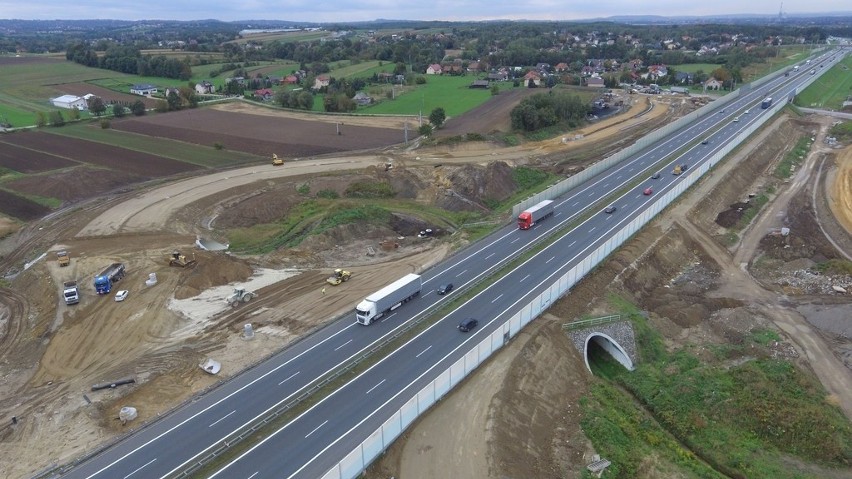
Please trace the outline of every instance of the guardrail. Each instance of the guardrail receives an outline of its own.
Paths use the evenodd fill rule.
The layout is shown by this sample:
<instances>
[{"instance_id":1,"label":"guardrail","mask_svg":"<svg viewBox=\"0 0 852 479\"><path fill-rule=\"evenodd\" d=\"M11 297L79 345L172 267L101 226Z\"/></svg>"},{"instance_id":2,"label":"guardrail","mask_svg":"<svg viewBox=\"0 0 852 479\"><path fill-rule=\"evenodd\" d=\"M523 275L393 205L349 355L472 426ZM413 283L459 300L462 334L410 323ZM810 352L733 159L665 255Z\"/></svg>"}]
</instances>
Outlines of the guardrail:
<instances>
[{"instance_id":1,"label":"guardrail","mask_svg":"<svg viewBox=\"0 0 852 479\"><path fill-rule=\"evenodd\" d=\"M212 460L220 456L229 448L242 441L256 431L279 417L324 387L355 367L362 362L421 323L438 309L438 305L434 305L425 311L421 318L411 322L392 335L370 349L355 360L329 375L318 380L302 389L296 398L288 402L268 415L242 428L224 440L221 445L186 468L170 477L184 478L197 471ZM684 126L684 120L690 118L694 119L711 113L720 107L732 101L740 95L738 90L685 116L673 123L651 134L647 135L628 148L605 159L580 173L565 180L515 206L513 210L513 218L517 216L523 209L544 199L552 199L577 186L581 180L577 178L582 176L584 181L609 167L622 161L629 156L645 148L650 142L649 137L660 138L659 132L664 131L670 133ZM771 114L762 116L761 122L756 122L730 142L699 168L695 170L679 185L692 184L729 152L784 106L787 101L779 101L770 108ZM77 465L99 454L142 429L146 428L157 421L151 421L94 450L63 466L53 466L39 472L32 478L52 477L67 472ZM370 456L366 455L362 456L362 467L358 473L350 476L341 474L349 468L342 468L346 459L324 476L330 478L354 478L367 467L378 455ZM497 264L492 273L484 276L478 280L459 289L460 293L475 287L499 272L501 268L521 255L524 251L519 251ZM172 414L213 390L234 379L236 376L213 386L185 401L179 406L171 410L168 414ZM529 317L515 328L514 322L506 332L505 341L509 340L525 325L540 314L540 309L535 316ZM553 234L542 236L530 244L530 250L553 236ZM803 89L815 81L820 75L815 75L810 79L806 81ZM798 90L793 88L785 99L789 102ZM268 359L264 358L245 370L252 369ZM597 166L607 161L607 168ZM400 430L404 430L411 422L407 422ZM396 438L398 434L392 437L387 443L388 444ZM449 389L438 396L436 400L443 396ZM335 470L342 475L331 475ZM470 370L476 367L482 361L478 361ZM582 277L573 279L572 285ZM506 324L515 320L513 316ZM674 199L687 187L678 192ZM575 266L566 276L576 269ZM595 265L604 258L599 258ZM558 194L554 194L555 191L562 191ZM660 200L654 204L662 204ZM664 206L669 205L670 199ZM484 357L487 358L491 352ZM642 142L641 147L637 146Z\"/></svg>"},{"instance_id":2,"label":"guardrail","mask_svg":"<svg viewBox=\"0 0 852 479\"><path fill-rule=\"evenodd\" d=\"M586 319L563 324L562 329L566 331L570 331L579 329L583 329L595 326L621 321L621 314L616 314L614 315L609 315L601 317Z\"/></svg>"},{"instance_id":3,"label":"guardrail","mask_svg":"<svg viewBox=\"0 0 852 479\"><path fill-rule=\"evenodd\" d=\"M751 135L786 105L786 101L779 101L770 108L706 161L686 175L672 189L661 195L645 210L618 231L606 241L586 254L582 261L555 281L544 291L517 312L445 370L440 372L431 382L411 396L402 407L392 413L380 426L334 466L323 475L321 479L355 479L410 425L486 359L510 340L527 324L537 317L555 301L563 296L590 271L642 228L708 172L731 151ZM602 321L604 318L592 318L589 322ZM806 81L805 86L813 82L816 78ZM591 249L591 244L585 251Z\"/></svg>"},{"instance_id":4,"label":"guardrail","mask_svg":"<svg viewBox=\"0 0 852 479\"><path fill-rule=\"evenodd\" d=\"M704 106L667 125L656 130L642 137L632 145L600 161L578 173L524 200L513 208L512 216L516 217L525 209L541 201L558 197L562 195L600 173L645 150L666 136L688 125L699 118L715 113L719 109L738 98L741 90L737 90Z\"/></svg>"},{"instance_id":5,"label":"guardrail","mask_svg":"<svg viewBox=\"0 0 852 479\"><path fill-rule=\"evenodd\" d=\"M209 463L224 454L227 450L243 441L271 423L327 386L353 370L382 350L408 333L430 318L437 311L445 307L444 303L436 303L423 310L419 317L410 321L392 333L384 337L374 345L334 371L316 380L299 391L297 397L283 404L263 417L247 424L224 439L217 447L206 453L202 457L169 477L175 479L188 478ZM519 250L497 262L488 273L456 290L457 296L478 286L501 272L505 265L513 261L530 249L534 249L542 243L550 240L558 231L554 231L549 234L543 235L531 242L526 250ZM343 318L339 317L334 320Z\"/></svg>"}]
</instances>

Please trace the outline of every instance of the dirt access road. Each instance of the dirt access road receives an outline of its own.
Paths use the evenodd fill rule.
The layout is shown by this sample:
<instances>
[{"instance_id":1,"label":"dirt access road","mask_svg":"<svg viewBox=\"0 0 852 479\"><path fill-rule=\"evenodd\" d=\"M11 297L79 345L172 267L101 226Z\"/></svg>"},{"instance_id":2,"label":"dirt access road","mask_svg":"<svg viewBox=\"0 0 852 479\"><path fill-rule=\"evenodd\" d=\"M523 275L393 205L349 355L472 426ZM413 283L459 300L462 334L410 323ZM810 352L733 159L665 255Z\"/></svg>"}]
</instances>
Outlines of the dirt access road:
<instances>
[{"instance_id":1,"label":"dirt access road","mask_svg":"<svg viewBox=\"0 0 852 479\"><path fill-rule=\"evenodd\" d=\"M485 143L402 150L381 154L351 155L286 162L284 166L259 165L177 182L84 205L52 215L4 240L3 249L8 261L33 261L33 251L50 253L17 276L14 292L0 289L0 324L5 332L0 359L0 413L6 425L0 429L0 458L17 458L13 461L0 460L0 477L26 477L52 463L62 463L126 433L264 357L343 312L393 278L428 267L449 253L446 243L425 241L405 243L398 249L364 256L372 240L334 246L328 251L339 267L341 262L354 272L353 280L322 294L329 268L288 271L271 270L231 256L194 250L195 233L203 230L208 208L194 217L192 204L206 203L200 200L224 191L287 176L297 177L349 170L355 172L390 161L411 166L456 163L487 163L502 157L524 163L541 150L570 151L580 144L553 140L524 147L501 148ZM128 273L119 286L132 292L123 304L95 295L89 278L114 261L126 263ZM44 285L82 278L82 304L67 308L56 293L46 295ZM585 137L614 135L648 107L642 102L627 117L613 118L586 128ZM227 309L223 298L239 285L261 293L257 299L235 310ZM167 256L174 250L197 254L198 266L188 270L168 267ZM88 390L92 384L129 376L137 378L137 385L94 393ZM210 355L224 364L219 378L203 374L197 365ZM125 404L138 408L139 420L124 427L114 418ZM72 251L72 266L59 269L52 252L61 249ZM249 321L255 326L256 339L248 343L239 339L241 327ZM143 286L152 272L159 280L154 287ZM662 105L652 111L656 116L668 110ZM8 426L13 415L20 419L15 427Z\"/></svg>"},{"instance_id":2,"label":"dirt access road","mask_svg":"<svg viewBox=\"0 0 852 479\"><path fill-rule=\"evenodd\" d=\"M778 128L790 119L781 117L715 170L579 286L521 334L405 433L372 468L367 476L371 479L453 477L492 479L504 477L578 477L595 452L580 429L577 402L584 393L587 378L581 357L573 347L553 340L564 335L557 326L582 315L609 314L608 310L595 311L595 305L621 276L660 269L659 277L638 279L653 297L659 290L680 296L671 279L695 264L712 263L720 270L706 301L686 295L685 304L674 306L689 319L676 325L663 317L656 322L670 344L680 344L725 334L737 337L739 332L773 323L783 334L777 350L792 360L802 356L801 367L812 369L829 393L828 402L839 405L848 418L852 418L852 374L839 358L850 339L836 339L830 331L820 331L804 313L808 305L825 301L821 297L789 296L754 279L747 265L762 253L757 245L770 229L784 225L792 199L809 198L813 189L825 188L833 194L832 201L840 205L851 199L848 184L852 184L852 147L829 151L820 143L828 124L823 121L816 145L793 180L747 229L741 242L727 249L716 241L713 220L719 209L706 208L707 199L717 194L730 203L763 182L780 157L762 157L757 167L742 167L760 156L766 141L788 143L787 150L796 140L795 132ZM823 185L813 168L826 153L837 154L837 175ZM727 307L710 316L687 311L701 302L727 304L733 299L745 305L745 309ZM830 313L840 327L848 316L848 299ZM678 248L659 244L668 234L689 240ZM671 262L668 266L655 265L651 260L657 254ZM649 466L644 477L660 477L664 472ZM823 477L842 477L847 471L823 471ZM731 180L745 175L750 186L744 187ZM660 315L653 302L639 305ZM797 353L782 353L789 343ZM727 324L728 332L719 333L719 324ZM702 250L701 258L692 257L695 249ZM532 383L524 380L534 377L540 379ZM556 369L561 374L549 376Z\"/></svg>"}]
</instances>

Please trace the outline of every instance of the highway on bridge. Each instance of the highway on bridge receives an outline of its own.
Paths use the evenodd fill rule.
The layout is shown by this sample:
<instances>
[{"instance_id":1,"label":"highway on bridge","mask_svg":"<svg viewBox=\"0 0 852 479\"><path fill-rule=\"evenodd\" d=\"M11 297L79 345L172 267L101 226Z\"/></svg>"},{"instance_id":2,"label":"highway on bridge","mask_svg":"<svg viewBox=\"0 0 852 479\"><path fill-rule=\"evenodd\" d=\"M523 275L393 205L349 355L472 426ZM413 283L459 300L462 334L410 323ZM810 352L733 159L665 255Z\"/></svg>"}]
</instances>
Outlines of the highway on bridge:
<instances>
[{"instance_id":1,"label":"highway on bridge","mask_svg":"<svg viewBox=\"0 0 852 479\"><path fill-rule=\"evenodd\" d=\"M217 446L247 424L294 399L305 387L373 346L407 322L422 316L441 302L450 301L471 284L498 270L504 262L533 243L587 214L589 206L616 206L614 214L595 211L590 217L379 362L262 441L219 471L215 477L227 478L320 477L376 429L409 398L505 320L570 269L681 178L670 173L675 164L698 165L765 113L759 105L767 95L784 102L792 90L809 76L808 69L785 76L781 75L756 89L744 93L721 112L709 114L660 141L635 158L628 159L555 200L555 216L524 232L511 224L423 273L424 287L421 295L369 327L355 324L354 313L335 322L72 469L63 478L109 478L164 477L175 474ZM479 318L480 326L471 333L461 334L455 327L465 317ZM439 283L453 282L457 289L444 297L434 293ZM808 68L829 67L830 54L812 61ZM619 191L627 191L605 203L600 202ZM641 194L648 185L655 189L652 195ZM659 179L648 179L649 173L661 171Z\"/></svg>"}]
</instances>

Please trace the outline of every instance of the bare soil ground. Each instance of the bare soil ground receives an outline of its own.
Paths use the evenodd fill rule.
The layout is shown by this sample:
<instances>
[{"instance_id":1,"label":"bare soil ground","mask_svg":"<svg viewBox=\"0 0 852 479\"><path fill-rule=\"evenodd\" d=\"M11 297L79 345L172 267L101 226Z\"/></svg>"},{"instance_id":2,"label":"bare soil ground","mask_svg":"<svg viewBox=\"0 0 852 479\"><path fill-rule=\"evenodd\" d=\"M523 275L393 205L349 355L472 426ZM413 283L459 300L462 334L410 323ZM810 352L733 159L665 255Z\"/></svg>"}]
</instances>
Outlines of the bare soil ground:
<instances>
[{"instance_id":1,"label":"bare soil ground","mask_svg":"<svg viewBox=\"0 0 852 479\"><path fill-rule=\"evenodd\" d=\"M852 418L852 377L849 373L852 329L848 321L852 301L848 296L825 291L834 281L849 287L850 278L810 278L822 286L821 292L799 290L787 294L771 284L795 276L800 270L793 261L771 268L769 277L758 281L742 265L771 253L758 248L769 229L780 228L781 224L798 223L795 234L802 239L792 248L809 257L820 254L807 246L826 243L820 229L806 223L814 218L805 187L814 185L813 164L826 150L817 147L801 170L804 180L780 189L777 199L746 233L743 241L726 249L719 241L723 235L714 220L727 205L743 198L744 192L759 191L773 181L768 174L800 135L825 132L826 122L808 123L781 118L694 188L687 196L633 239L565 298L554 305L534 326L419 421L371 469L368 477L376 479L390 477L425 478L437 476L491 478L514 477L579 477L594 451L579 429L576 401L584 394L587 375L581 357L556 326L584 315L602 315L614 312L606 308L604 291L615 291L635 300L674 349L691 343L699 353L708 344L729 343L740 344L754 328L774 328L784 339L757 353L787 358L814 372L828 391L827 401L838 406ZM642 478L666 477L672 465L650 458ZM841 478L852 471L820 471L821 476ZM482 443L489 444L487 462L478 457ZM852 146L837 155L844 159ZM778 149L765 147L774 144L783 145ZM797 199L806 207L794 206Z\"/></svg>"},{"instance_id":2,"label":"bare soil ground","mask_svg":"<svg viewBox=\"0 0 852 479\"><path fill-rule=\"evenodd\" d=\"M219 221L232 224L245 212L258 209L242 188L272 188L269 181L313 182L312 187L341 187L331 173L355 169L356 175L377 175L375 166L393 161L395 178L432 196L446 186L450 175L434 165L448 163L489 163L502 158L514 164L539 162L545 155L576 151L597 140L622 139L641 122L652 122L680 106L657 104L644 116L613 118L587 128L582 139L565 142L559 139L503 150L487 143L289 162L278 168L266 165L189 179L79 208L72 216L47 217L0 242L7 266L33 260L44 250L48 255L17 275L11 288L0 288L0 476L23 477L54 462L63 462L113 439L213 385L217 381L196 366L208 356L223 362L226 378L320 325L397 276L427 267L448 254L453 243L441 240L402 240L399 248L381 249L376 238L354 241L351 233L319 241L306 250L246 260L223 254L194 250L195 235ZM603 312L596 300L612 281L641 300L676 343L714 333L706 317L742 307L740 296L715 297L694 288L705 279L721 290L725 285L725 270L747 285L755 282L737 266L730 266L729 253L706 234L696 240L685 226L661 221L620 251L603 270L586 281L507 348L485 366L484 373L476 375L406 433L410 441L398 441L377 466L378 477L506 477L577 476L592 452L578 426L576 403L588 380L580 358L562 336L558 325L590 311ZM129 274L118 287L132 291L123 304L94 294L89 278L113 260L127 263ZM831 392L843 391L843 380L831 383L834 366L816 332L813 340L793 342L813 360L827 364L819 375ZM659 283L689 296L683 315L654 301L648 289ZM83 280L83 302L73 308L62 305L56 285L73 277ZM225 307L224 299L232 287L244 284L261 296L236 310ZM348 266L354 279L321 295L325 277L334 266ZM189 269L167 267L166 255L174 249L196 254L197 267ZM89 392L92 383L132 376L137 384L100 392ZM689 208L676 215L710 225L718 211ZM125 427L114 418L125 404L139 408L140 420ZM789 327L811 331L800 314L785 310ZM249 343L238 338L242 323L253 323L258 339ZM72 266L59 269L52 251L71 250ZM724 204L743 193L742 184L713 195L727 195ZM762 301L763 322L776 319L771 301ZM708 184L734 183L720 170ZM727 328L741 327L737 311L726 318ZM765 170L737 170L746 178L761 178ZM150 288L143 285L152 272L159 282ZM696 204L709 190L701 189L689 204ZM783 132L772 139L785 142L791 135ZM11 415L19 416L18 425L10 426ZM767 291L758 285L742 291ZM706 267L685 269L697 261ZM743 163L769 165L772 160ZM425 165L428 173L413 173ZM645 112L647 104L632 107Z\"/></svg>"}]
</instances>

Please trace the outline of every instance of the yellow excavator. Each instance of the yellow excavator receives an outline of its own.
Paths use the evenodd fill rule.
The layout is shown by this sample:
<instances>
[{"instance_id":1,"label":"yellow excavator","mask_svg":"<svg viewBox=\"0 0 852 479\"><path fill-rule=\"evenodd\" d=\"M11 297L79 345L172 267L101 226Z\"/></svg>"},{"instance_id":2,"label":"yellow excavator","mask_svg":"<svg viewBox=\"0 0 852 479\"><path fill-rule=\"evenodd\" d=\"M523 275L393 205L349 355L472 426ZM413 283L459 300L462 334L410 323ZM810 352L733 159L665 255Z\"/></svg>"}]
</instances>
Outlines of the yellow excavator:
<instances>
[{"instance_id":1,"label":"yellow excavator","mask_svg":"<svg viewBox=\"0 0 852 479\"><path fill-rule=\"evenodd\" d=\"M283 159L278 157L277 154L273 154L272 157L273 157L272 161L272 165L274 166L278 166L283 165L284 162Z\"/></svg>"},{"instance_id":2,"label":"yellow excavator","mask_svg":"<svg viewBox=\"0 0 852 479\"><path fill-rule=\"evenodd\" d=\"M334 270L333 274L327 278L327 283L335 286L340 284L349 280L351 276L351 272L339 268Z\"/></svg>"}]
</instances>

